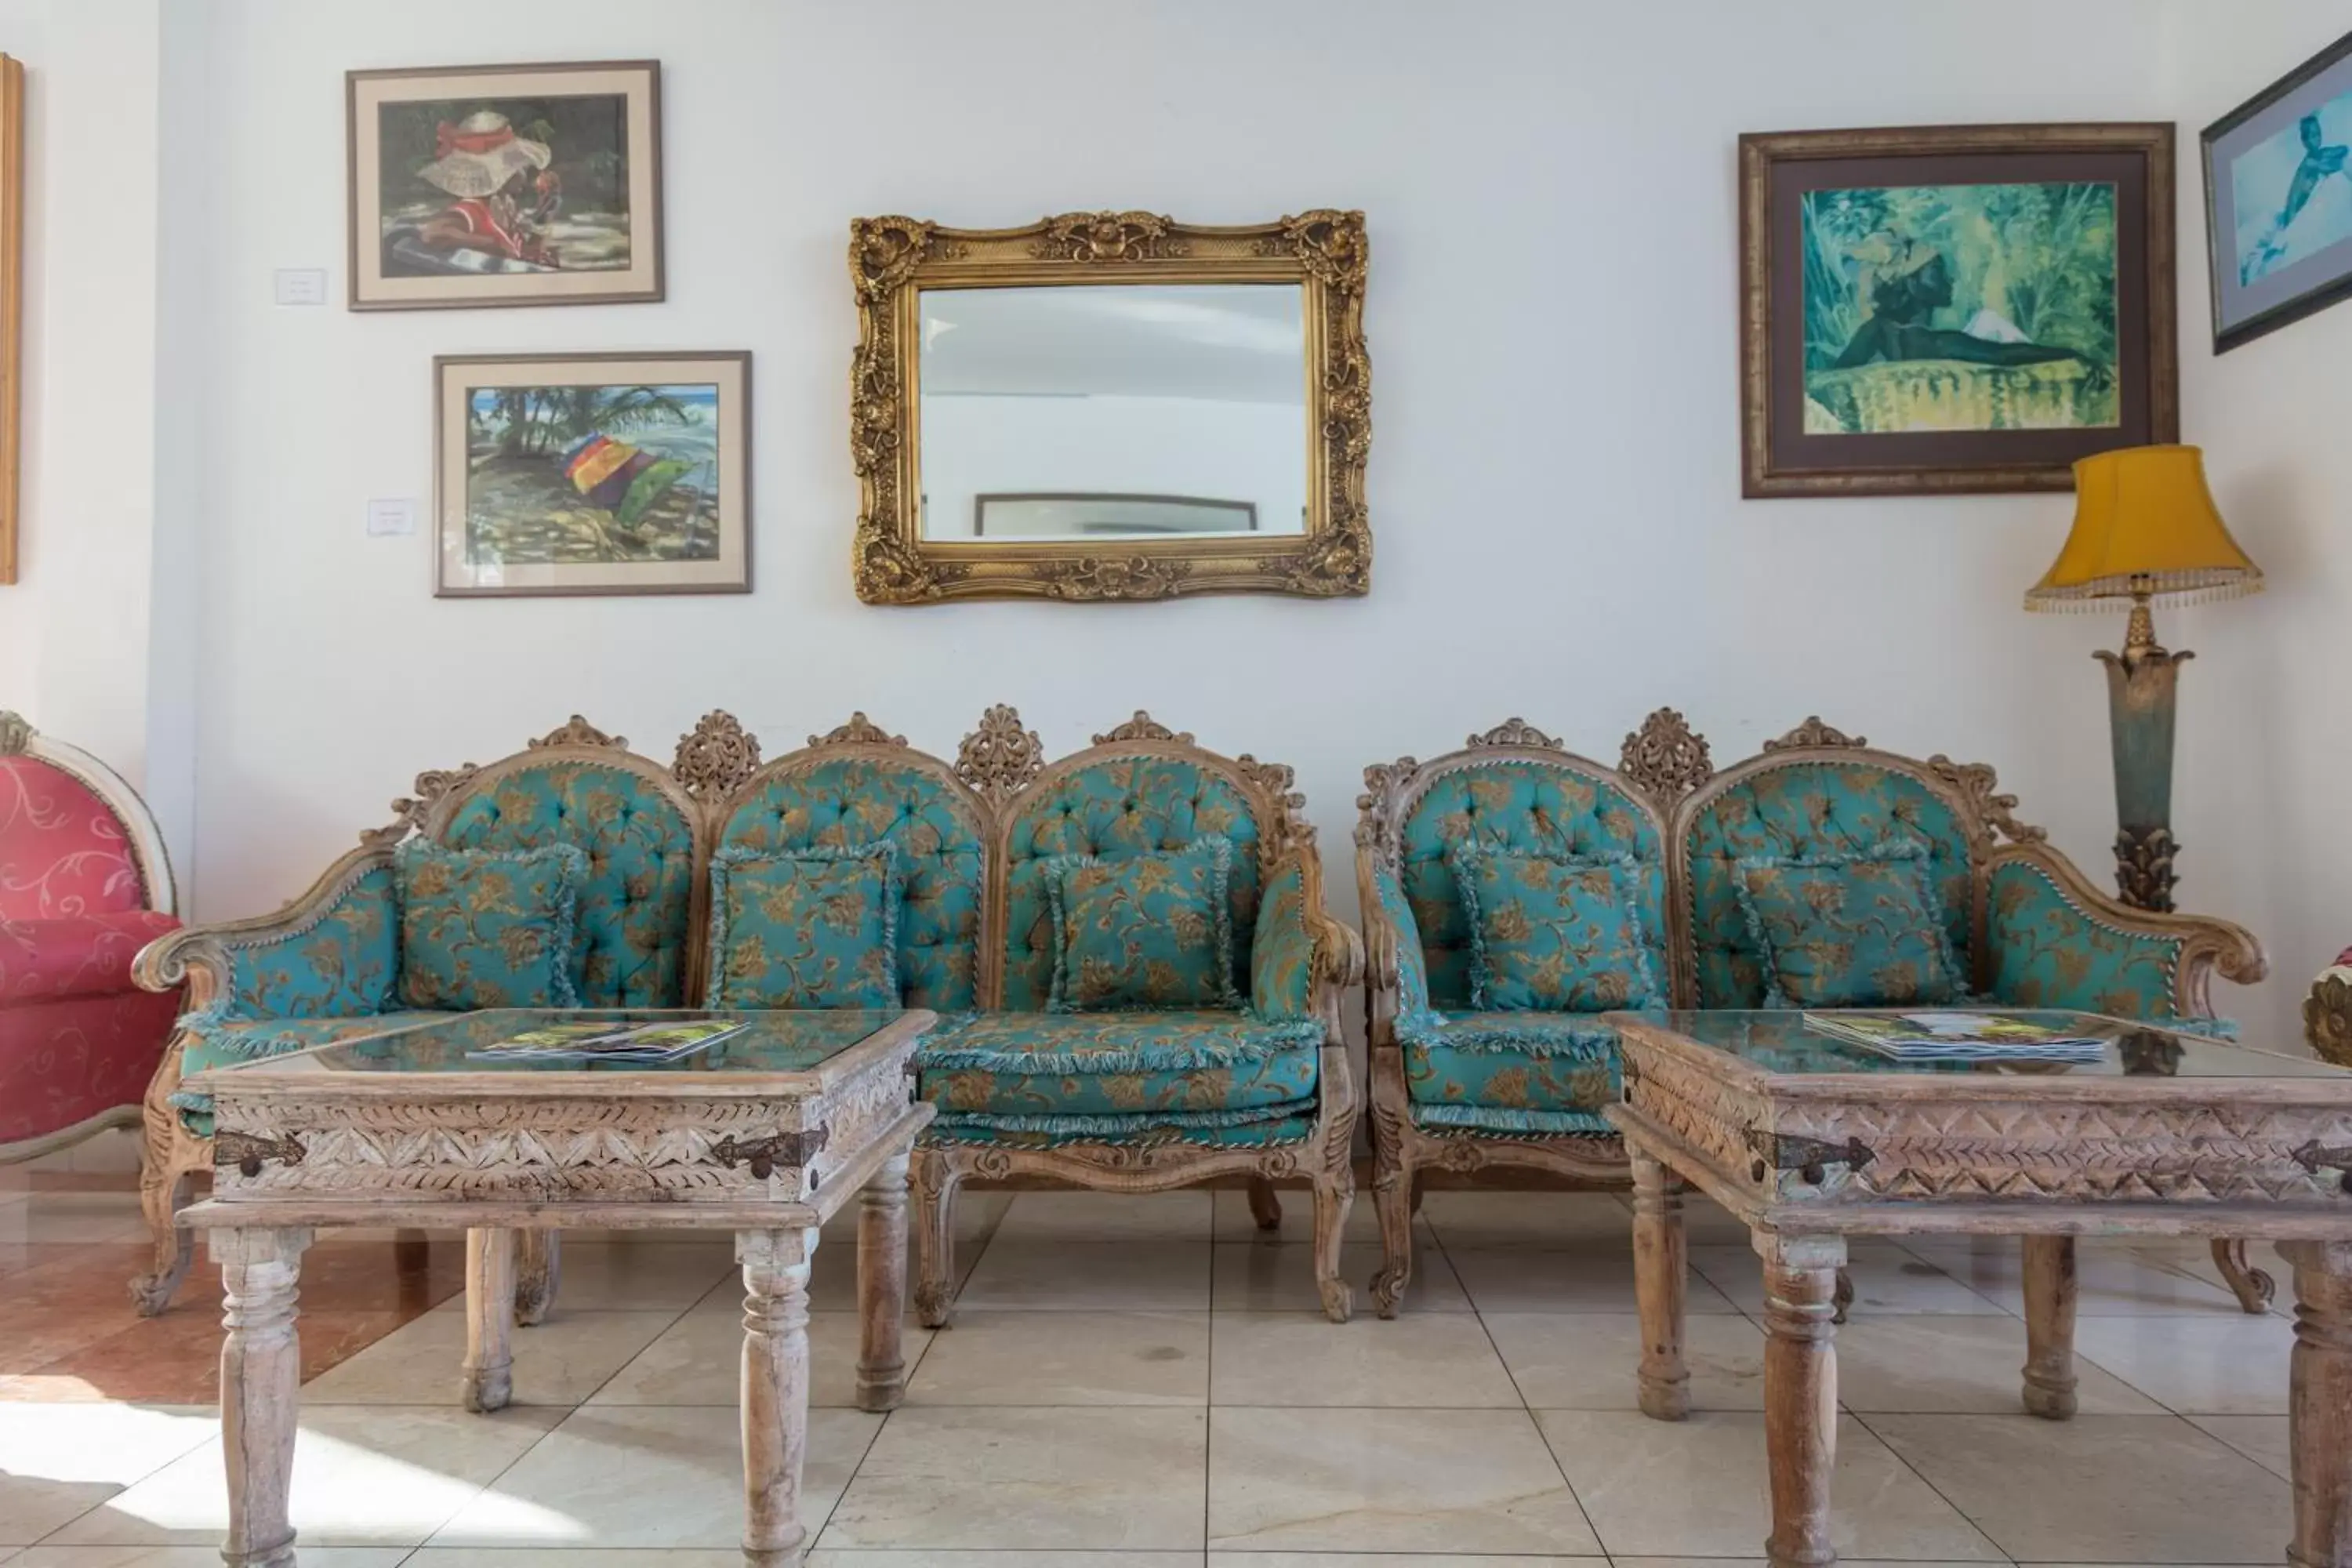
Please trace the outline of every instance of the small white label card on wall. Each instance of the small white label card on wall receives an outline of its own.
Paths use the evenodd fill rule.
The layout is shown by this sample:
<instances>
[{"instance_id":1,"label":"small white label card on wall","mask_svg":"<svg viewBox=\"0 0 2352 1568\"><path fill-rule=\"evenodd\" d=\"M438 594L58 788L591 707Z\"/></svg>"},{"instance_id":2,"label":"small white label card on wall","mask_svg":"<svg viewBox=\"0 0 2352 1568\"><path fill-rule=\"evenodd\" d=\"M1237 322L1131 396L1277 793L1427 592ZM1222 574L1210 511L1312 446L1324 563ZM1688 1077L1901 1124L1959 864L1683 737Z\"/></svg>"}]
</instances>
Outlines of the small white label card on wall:
<instances>
[{"instance_id":1,"label":"small white label card on wall","mask_svg":"<svg viewBox=\"0 0 2352 1568\"><path fill-rule=\"evenodd\" d=\"M282 306L317 306L325 304L327 298L326 271L322 268L278 268L274 274L274 298L277 304Z\"/></svg>"},{"instance_id":2,"label":"small white label card on wall","mask_svg":"<svg viewBox=\"0 0 2352 1568\"><path fill-rule=\"evenodd\" d=\"M366 507L366 533L371 536L407 536L415 533L417 516L417 502L412 499L371 499Z\"/></svg>"}]
</instances>

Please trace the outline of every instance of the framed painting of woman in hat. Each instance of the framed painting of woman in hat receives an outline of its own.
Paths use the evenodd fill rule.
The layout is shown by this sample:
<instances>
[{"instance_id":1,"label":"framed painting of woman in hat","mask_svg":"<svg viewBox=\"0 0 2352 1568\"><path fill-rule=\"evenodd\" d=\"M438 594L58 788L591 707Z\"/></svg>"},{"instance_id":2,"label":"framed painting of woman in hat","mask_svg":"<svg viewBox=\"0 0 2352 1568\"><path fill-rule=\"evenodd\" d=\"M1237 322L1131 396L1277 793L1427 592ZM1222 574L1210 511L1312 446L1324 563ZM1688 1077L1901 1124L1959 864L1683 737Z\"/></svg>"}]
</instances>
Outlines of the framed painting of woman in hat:
<instances>
[{"instance_id":1,"label":"framed painting of woman in hat","mask_svg":"<svg viewBox=\"0 0 2352 1568\"><path fill-rule=\"evenodd\" d=\"M638 61L347 72L350 163L350 303L352 310L650 301L662 299L658 63Z\"/></svg>"}]
</instances>

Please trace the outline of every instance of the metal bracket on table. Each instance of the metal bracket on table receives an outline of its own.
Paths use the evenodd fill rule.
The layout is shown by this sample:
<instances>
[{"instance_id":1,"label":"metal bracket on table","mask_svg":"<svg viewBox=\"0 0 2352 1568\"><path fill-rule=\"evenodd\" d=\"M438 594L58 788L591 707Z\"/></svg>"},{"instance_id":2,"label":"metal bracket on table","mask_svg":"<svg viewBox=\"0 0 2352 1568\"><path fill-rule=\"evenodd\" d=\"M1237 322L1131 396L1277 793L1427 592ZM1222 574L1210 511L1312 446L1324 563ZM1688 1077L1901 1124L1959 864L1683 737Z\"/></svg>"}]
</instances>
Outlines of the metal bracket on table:
<instances>
[{"instance_id":1,"label":"metal bracket on table","mask_svg":"<svg viewBox=\"0 0 2352 1568\"><path fill-rule=\"evenodd\" d=\"M1749 1129L1745 1136L1752 1155L1751 1179L1761 1183L1771 1170L1795 1171L1809 1184L1819 1185L1826 1179L1826 1168L1835 1163L1854 1171L1872 1161L1874 1152L1858 1139L1850 1139L1840 1144L1798 1136Z\"/></svg>"},{"instance_id":2,"label":"metal bracket on table","mask_svg":"<svg viewBox=\"0 0 2352 1568\"><path fill-rule=\"evenodd\" d=\"M711 1147L711 1158L730 1170L739 1163L747 1163L754 1179L767 1180L776 1166L806 1167L813 1156L826 1146L830 1130L821 1125L811 1130L785 1132L753 1140L739 1141L732 1133L721 1138Z\"/></svg>"},{"instance_id":3,"label":"metal bracket on table","mask_svg":"<svg viewBox=\"0 0 2352 1568\"><path fill-rule=\"evenodd\" d=\"M215 1166L235 1165L246 1178L259 1176L266 1160L278 1159L289 1166L301 1163L306 1152L298 1138L290 1132L280 1138L268 1138L231 1131L215 1131L213 1139L213 1162Z\"/></svg>"},{"instance_id":4,"label":"metal bracket on table","mask_svg":"<svg viewBox=\"0 0 2352 1568\"><path fill-rule=\"evenodd\" d=\"M2292 1159L2314 1176L2324 1169L2332 1169L2339 1173L2339 1190L2344 1195L2352 1196L2352 1146L2328 1146L2313 1140L2292 1151Z\"/></svg>"}]
</instances>

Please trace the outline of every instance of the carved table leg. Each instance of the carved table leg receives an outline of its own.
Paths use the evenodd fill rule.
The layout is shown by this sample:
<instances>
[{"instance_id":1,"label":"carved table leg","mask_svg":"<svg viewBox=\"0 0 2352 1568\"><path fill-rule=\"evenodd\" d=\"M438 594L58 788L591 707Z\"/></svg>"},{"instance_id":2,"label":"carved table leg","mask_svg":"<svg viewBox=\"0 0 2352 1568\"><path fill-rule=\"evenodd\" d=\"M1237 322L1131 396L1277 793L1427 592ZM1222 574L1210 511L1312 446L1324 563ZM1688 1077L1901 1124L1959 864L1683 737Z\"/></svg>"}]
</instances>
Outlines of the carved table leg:
<instances>
[{"instance_id":1,"label":"carved table leg","mask_svg":"<svg viewBox=\"0 0 2352 1568\"><path fill-rule=\"evenodd\" d=\"M516 1231L509 1228L476 1227L467 1231L466 1311L467 1319L467 1349L462 1364L461 1398L465 1408L477 1414L506 1408L511 1398L511 1336L516 1298Z\"/></svg>"},{"instance_id":2,"label":"carved table leg","mask_svg":"<svg viewBox=\"0 0 2352 1568\"><path fill-rule=\"evenodd\" d=\"M142 1172L142 1205L154 1248L154 1269L131 1279L131 1290L136 1311L144 1318L161 1315L192 1263L194 1234L176 1226L176 1215L186 1201L188 1178L186 1172L165 1170Z\"/></svg>"},{"instance_id":3,"label":"carved table leg","mask_svg":"<svg viewBox=\"0 0 2352 1568\"><path fill-rule=\"evenodd\" d=\"M2279 1250L2293 1267L2296 1300L2294 1342L2290 1359L2290 1468L2294 1497L2294 1532L2286 1556L2296 1568L2352 1568L2352 1242L2280 1242Z\"/></svg>"},{"instance_id":4,"label":"carved table leg","mask_svg":"<svg viewBox=\"0 0 2352 1568\"><path fill-rule=\"evenodd\" d=\"M542 1323L553 1307L560 1278L561 1234L558 1230L542 1228L517 1232L516 1262L515 1321L520 1326L537 1326Z\"/></svg>"},{"instance_id":5,"label":"carved table leg","mask_svg":"<svg viewBox=\"0 0 2352 1568\"><path fill-rule=\"evenodd\" d=\"M2212 1259L2246 1314L2257 1316L2268 1311L2275 1298L2275 1283L2267 1272L2251 1266L2246 1241L2241 1238L2214 1238L2210 1244Z\"/></svg>"},{"instance_id":6,"label":"carved table leg","mask_svg":"<svg viewBox=\"0 0 2352 1568\"><path fill-rule=\"evenodd\" d=\"M1837 1396L1833 1314L1837 1271L1845 1264L1846 1246L1843 1237L1794 1237L1758 1231L1753 1244L1764 1261L1766 1346L1764 1369L1767 1442L1773 1526L1765 1547L1771 1568L1824 1568L1837 1560L1831 1541L1831 1487L1835 1454Z\"/></svg>"},{"instance_id":7,"label":"carved table leg","mask_svg":"<svg viewBox=\"0 0 2352 1568\"><path fill-rule=\"evenodd\" d=\"M807 1336L809 1277L819 1232L811 1229L738 1232L735 1247L745 1281L744 1339L741 1365L740 1411L746 1505L743 1552L748 1568L797 1568L809 1535L798 1514L805 1449L810 1373Z\"/></svg>"},{"instance_id":8,"label":"carved table leg","mask_svg":"<svg viewBox=\"0 0 2352 1568\"><path fill-rule=\"evenodd\" d=\"M1641 1324L1642 1352L1638 1378L1638 1403L1643 1413L1655 1420L1681 1421L1689 1411L1688 1374L1684 1354L1687 1258L1681 1183L1658 1161L1648 1154L1629 1149L1633 1191L1633 1235L1637 1302Z\"/></svg>"},{"instance_id":9,"label":"carved table leg","mask_svg":"<svg viewBox=\"0 0 2352 1568\"><path fill-rule=\"evenodd\" d=\"M2021 1237L2021 1275L2029 1354L2023 1369L2022 1404L2030 1414L2050 1420L2070 1420L2077 1408L2074 1348L2077 1299L2076 1252L2074 1237L2063 1236L2028 1236Z\"/></svg>"},{"instance_id":10,"label":"carved table leg","mask_svg":"<svg viewBox=\"0 0 2352 1568\"><path fill-rule=\"evenodd\" d=\"M227 1568L290 1568L296 1560L289 1505L298 1415L300 1357L296 1325L299 1260L312 1236L307 1229L215 1230L210 1246L224 1272L225 1302L220 1384L222 1431L228 1489L228 1531L221 1552Z\"/></svg>"},{"instance_id":11,"label":"carved table leg","mask_svg":"<svg viewBox=\"0 0 2352 1568\"><path fill-rule=\"evenodd\" d=\"M1254 1175L1248 1178L1248 1201L1251 1213L1257 1228L1262 1231L1272 1232L1278 1230L1282 1217L1282 1208L1279 1197L1271 1181L1265 1177Z\"/></svg>"},{"instance_id":12,"label":"carved table leg","mask_svg":"<svg viewBox=\"0 0 2352 1568\"><path fill-rule=\"evenodd\" d=\"M906 1291L908 1156L902 1154L887 1162L862 1191L858 1229L857 1275L861 1323L860 1358L857 1368L857 1404L870 1413L894 1409L903 1398L907 1378L902 1331Z\"/></svg>"},{"instance_id":13,"label":"carved table leg","mask_svg":"<svg viewBox=\"0 0 2352 1568\"><path fill-rule=\"evenodd\" d=\"M964 1174L943 1150L919 1148L912 1156L912 1191L915 1207L916 1308L919 1322L928 1329L947 1328L953 1310L955 1281L954 1203Z\"/></svg>"}]
</instances>

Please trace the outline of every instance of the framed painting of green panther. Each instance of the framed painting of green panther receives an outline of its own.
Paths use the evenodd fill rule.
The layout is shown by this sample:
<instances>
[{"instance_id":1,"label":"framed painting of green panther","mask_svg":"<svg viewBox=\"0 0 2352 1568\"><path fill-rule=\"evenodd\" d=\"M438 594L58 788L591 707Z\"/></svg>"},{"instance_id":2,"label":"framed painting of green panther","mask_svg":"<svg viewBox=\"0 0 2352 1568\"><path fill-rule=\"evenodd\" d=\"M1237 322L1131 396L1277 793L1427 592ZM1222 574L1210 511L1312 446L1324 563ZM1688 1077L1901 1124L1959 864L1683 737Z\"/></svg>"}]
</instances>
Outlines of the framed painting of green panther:
<instances>
[{"instance_id":1,"label":"framed painting of green panther","mask_svg":"<svg viewBox=\"0 0 2352 1568\"><path fill-rule=\"evenodd\" d=\"M2067 489L2074 460L2106 448L2170 441L2178 432L2170 126L2053 124L1745 135L1741 140L1743 493L1758 497Z\"/></svg>"}]
</instances>

